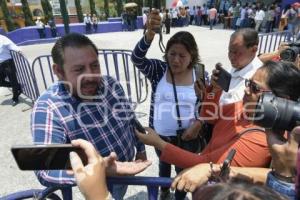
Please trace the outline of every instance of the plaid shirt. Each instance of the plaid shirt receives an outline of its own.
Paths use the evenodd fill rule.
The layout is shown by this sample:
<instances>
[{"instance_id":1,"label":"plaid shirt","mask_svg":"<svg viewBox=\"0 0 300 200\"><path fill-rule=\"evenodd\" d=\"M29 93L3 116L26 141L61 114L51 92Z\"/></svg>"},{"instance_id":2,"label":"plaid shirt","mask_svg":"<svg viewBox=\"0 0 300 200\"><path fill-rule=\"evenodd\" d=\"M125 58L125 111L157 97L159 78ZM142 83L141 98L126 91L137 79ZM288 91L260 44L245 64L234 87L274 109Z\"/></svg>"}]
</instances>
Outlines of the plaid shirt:
<instances>
[{"instance_id":1,"label":"plaid shirt","mask_svg":"<svg viewBox=\"0 0 300 200\"><path fill-rule=\"evenodd\" d=\"M133 160L135 153L135 146L138 152L145 152L145 147L137 138L134 133L134 129L132 121L134 114L120 84L111 77L103 76L101 85L98 91L97 98L91 102L83 102L70 95L62 83L58 82L51 86L37 101L33 109L31 125L34 143L39 144L68 143L72 140L81 138L90 141L102 156L107 156L114 151L118 156L118 160L123 161L129 161ZM75 180L73 176L69 176L62 170L51 170L49 171L36 171L39 180L43 185L48 186L55 184L73 184Z\"/></svg>"}]
</instances>

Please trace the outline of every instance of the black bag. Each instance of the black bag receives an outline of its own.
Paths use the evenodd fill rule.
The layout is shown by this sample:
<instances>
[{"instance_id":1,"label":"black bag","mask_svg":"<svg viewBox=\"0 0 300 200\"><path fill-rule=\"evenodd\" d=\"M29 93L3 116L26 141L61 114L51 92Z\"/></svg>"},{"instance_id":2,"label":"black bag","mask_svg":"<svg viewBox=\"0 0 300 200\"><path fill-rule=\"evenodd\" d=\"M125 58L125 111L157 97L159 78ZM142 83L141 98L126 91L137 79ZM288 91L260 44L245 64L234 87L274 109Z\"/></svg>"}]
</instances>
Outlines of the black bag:
<instances>
[{"instance_id":1,"label":"black bag","mask_svg":"<svg viewBox=\"0 0 300 200\"><path fill-rule=\"evenodd\" d=\"M200 132L197 137L197 138L190 140L186 141L181 139L182 134L184 133L185 129L181 129L177 130L177 146L181 148L190 152L196 153L200 153L205 147L207 144L205 137L202 136Z\"/></svg>"}]
</instances>

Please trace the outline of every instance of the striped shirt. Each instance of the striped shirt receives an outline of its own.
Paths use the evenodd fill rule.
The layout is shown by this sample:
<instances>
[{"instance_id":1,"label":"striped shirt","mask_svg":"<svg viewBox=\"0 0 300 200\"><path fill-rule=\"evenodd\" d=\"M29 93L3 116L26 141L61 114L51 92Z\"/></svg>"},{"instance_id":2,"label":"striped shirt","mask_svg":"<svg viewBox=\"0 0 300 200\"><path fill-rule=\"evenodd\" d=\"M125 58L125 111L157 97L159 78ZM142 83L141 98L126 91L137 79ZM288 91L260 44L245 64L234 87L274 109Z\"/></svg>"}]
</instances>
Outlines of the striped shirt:
<instances>
[{"instance_id":1,"label":"striped shirt","mask_svg":"<svg viewBox=\"0 0 300 200\"><path fill-rule=\"evenodd\" d=\"M34 143L39 144L68 143L72 140L81 138L90 141L102 156L107 156L112 152L116 152L119 161L129 161L133 160L135 153L135 146L138 152L145 152L145 146L137 138L134 133L133 121L134 115L129 102L126 97L121 85L113 79L107 76L103 76L101 85L98 91L97 98L90 102L84 102L70 95L63 83L59 82L54 84L46 91L40 97L35 104L32 114L31 125ZM48 186L55 184L73 184L75 180L73 176L69 176L62 170L51 170L49 171L37 171L36 173L41 184Z\"/></svg>"},{"instance_id":2,"label":"striped shirt","mask_svg":"<svg viewBox=\"0 0 300 200\"><path fill-rule=\"evenodd\" d=\"M152 88L151 101L150 111L149 122L149 126L154 129L153 122L154 111L155 95L157 90L157 86L160 81L163 77L167 70L168 66L167 62L156 59L150 59L146 58L146 54L151 44L152 43L147 43L145 36L137 43L137 44L132 54L131 59L134 65L150 80ZM208 74L209 73L205 72L205 77L206 81L209 81Z\"/></svg>"},{"instance_id":3,"label":"striped shirt","mask_svg":"<svg viewBox=\"0 0 300 200\"><path fill-rule=\"evenodd\" d=\"M136 46L132 54L131 59L134 65L150 80L152 88L151 101L150 112L149 121L149 125L152 129L153 128L153 124L154 106L153 108L154 103L156 90L158 84L161 79L166 71L168 66L167 63L157 59L148 59L145 57L148 50L151 44L150 42L150 44L146 42L145 35L139 42Z\"/></svg>"}]
</instances>

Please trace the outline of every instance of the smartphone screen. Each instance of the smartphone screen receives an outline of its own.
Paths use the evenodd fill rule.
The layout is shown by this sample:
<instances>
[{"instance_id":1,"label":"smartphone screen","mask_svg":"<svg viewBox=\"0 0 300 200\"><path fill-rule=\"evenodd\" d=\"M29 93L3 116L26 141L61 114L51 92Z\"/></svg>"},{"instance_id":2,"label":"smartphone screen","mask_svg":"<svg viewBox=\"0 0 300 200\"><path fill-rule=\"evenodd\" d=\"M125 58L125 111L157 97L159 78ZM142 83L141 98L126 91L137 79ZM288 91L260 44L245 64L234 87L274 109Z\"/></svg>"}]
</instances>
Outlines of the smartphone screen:
<instances>
[{"instance_id":1,"label":"smartphone screen","mask_svg":"<svg viewBox=\"0 0 300 200\"><path fill-rule=\"evenodd\" d=\"M205 86L205 68L204 64L198 63L197 63L194 68L195 68L195 72L196 78L197 81L201 81Z\"/></svg>"},{"instance_id":2,"label":"smartphone screen","mask_svg":"<svg viewBox=\"0 0 300 200\"><path fill-rule=\"evenodd\" d=\"M236 150L235 149L231 149L223 163L220 171L219 176L222 177L227 173L230 166L232 160L236 152Z\"/></svg>"},{"instance_id":3,"label":"smartphone screen","mask_svg":"<svg viewBox=\"0 0 300 200\"><path fill-rule=\"evenodd\" d=\"M220 87L226 92L228 92L230 84L231 78L231 74L225 70L222 66L222 64L218 63L216 65L216 69L219 70L219 73L217 82Z\"/></svg>"},{"instance_id":4,"label":"smartphone screen","mask_svg":"<svg viewBox=\"0 0 300 200\"><path fill-rule=\"evenodd\" d=\"M85 166L87 163L87 157L85 153L81 148L72 146L71 144L50 144L48 145L31 145L13 146L11 149L13 155L18 165L21 170L54 170L67 169L71 169L69 157L69 152L73 151L77 153Z\"/></svg>"}]
</instances>

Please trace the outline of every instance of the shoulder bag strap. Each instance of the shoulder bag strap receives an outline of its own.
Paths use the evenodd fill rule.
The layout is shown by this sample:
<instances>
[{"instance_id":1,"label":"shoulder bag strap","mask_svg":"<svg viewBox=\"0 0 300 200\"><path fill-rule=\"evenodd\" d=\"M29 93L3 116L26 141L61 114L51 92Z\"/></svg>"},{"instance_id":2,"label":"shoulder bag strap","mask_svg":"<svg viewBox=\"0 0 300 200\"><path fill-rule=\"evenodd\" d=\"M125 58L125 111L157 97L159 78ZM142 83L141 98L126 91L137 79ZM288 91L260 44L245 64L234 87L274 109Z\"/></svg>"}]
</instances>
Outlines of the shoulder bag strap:
<instances>
[{"instance_id":1,"label":"shoulder bag strap","mask_svg":"<svg viewBox=\"0 0 300 200\"><path fill-rule=\"evenodd\" d=\"M174 76L170 68L169 67L170 74L171 76L173 89L175 101L176 109L177 117L177 121L179 129L183 128L182 127L182 124L180 116L180 112L178 102L177 92L175 82Z\"/></svg>"}]
</instances>

